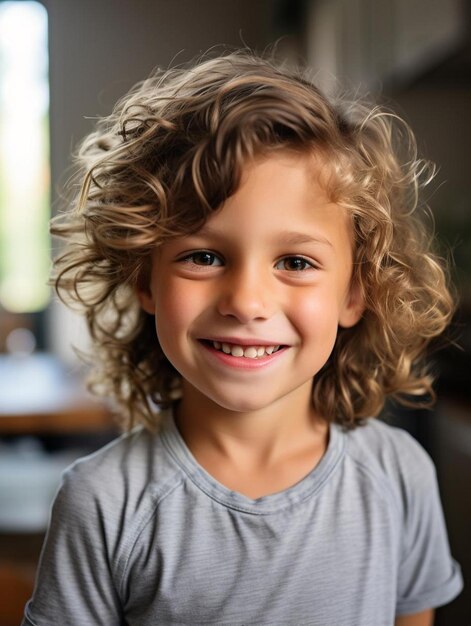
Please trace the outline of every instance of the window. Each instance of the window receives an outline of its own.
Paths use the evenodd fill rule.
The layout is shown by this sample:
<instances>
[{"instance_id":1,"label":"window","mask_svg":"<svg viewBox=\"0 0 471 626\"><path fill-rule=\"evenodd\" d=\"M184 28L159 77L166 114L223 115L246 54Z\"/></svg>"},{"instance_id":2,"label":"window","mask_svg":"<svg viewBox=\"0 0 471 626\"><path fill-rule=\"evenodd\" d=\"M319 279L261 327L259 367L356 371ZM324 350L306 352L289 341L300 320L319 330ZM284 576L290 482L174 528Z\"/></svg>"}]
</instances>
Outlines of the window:
<instances>
[{"instance_id":1,"label":"window","mask_svg":"<svg viewBox=\"0 0 471 626\"><path fill-rule=\"evenodd\" d=\"M50 300L50 289L47 285L50 262L50 241L48 233L50 209L49 123L48 46L47 11L38 1L0 1L0 307L14 313L33 313L44 309Z\"/></svg>"}]
</instances>

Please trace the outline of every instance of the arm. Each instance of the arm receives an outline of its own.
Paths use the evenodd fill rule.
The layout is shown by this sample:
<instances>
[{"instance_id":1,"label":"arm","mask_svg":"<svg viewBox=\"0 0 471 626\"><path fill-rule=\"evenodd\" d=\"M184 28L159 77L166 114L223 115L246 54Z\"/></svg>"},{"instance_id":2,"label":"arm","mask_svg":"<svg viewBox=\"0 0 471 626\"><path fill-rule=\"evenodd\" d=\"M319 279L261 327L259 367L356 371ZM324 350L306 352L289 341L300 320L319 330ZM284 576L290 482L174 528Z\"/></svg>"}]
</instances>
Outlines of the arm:
<instances>
[{"instance_id":1,"label":"arm","mask_svg":"<svg viewBox=\"0 0 471 626\"><path fill-rule=\"evenodd\" d=\"M33 598L25 608L25 616L21 626L47 625L107 626L111 624L121 624L121 608L108 557L108 544L104 531L105 525L97 491L91 480L81 477L79 472L73 469L64 473L61 487L54 502L48 531L42 551Z\"/></svg>"},{"instance_id":2,"label":"arm","mask_svg":"<svg viewBox=\"0 0 471 626\"><path fill-rule=\"evenodd\" d=\"M419 613L412 614L400 616L396 617L394 626L433 626L434 620L434 610L427 610Z\"/></svg>"},{"instance_id":3,"label":"arm","mask_svg":"<svg viewBox=\"0 0 471 626\"><path fill-rule=\"evenodd\" d=\"M451 557L444 517L440 499L437 477L433 463L423 448L404 433L400 450L402 510L403 516L402 542L397 579L398 590L396 605L396 615L405 616L412 621L398 622L406 625L415 624L429 626L433 623L433 616L429 613L431 609L448 603L456 597L462 589L463 584L459 566Z\"/></svg>"}]
</instances>

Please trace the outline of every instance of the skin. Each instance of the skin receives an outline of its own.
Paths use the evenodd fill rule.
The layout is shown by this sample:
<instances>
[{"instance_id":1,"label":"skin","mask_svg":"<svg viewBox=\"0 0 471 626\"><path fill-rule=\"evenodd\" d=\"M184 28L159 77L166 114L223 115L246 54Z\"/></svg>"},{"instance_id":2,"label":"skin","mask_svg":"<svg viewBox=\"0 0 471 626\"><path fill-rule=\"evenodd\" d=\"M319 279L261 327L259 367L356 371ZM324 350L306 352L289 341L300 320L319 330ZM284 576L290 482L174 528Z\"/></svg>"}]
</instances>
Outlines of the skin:
<instances>
[{"instance_id":1,"label":"skin","mask_svg":"<svg viewBox=\"0 0 471 626\"><path fill-rule=\"evenodd\" d=\"M331 202L319 181L320 166L313 155L278 154L258 159L246 165L239 188L197 233L173 239L156 250L153 256L150 286L137 292L143 309L155 317L157 334L164 353L182 376L182 397L175 414L177 426L197 461L219 482L253 499L286 489L306 476L322 457L327 445L328 427L324 418L314 410L311 399L313 379L330 357L339 327L354 327L365 310L358 289L352 283L352 227L350 218L341 207ZM284 346L257 368L251 359L222 356L211 343L214 339L236 344ZM402 616L397 623L403 626L424 626L430 622L406 622Z\"/></svg>"},{"instance_id":2,"label":"skin","mask_svg":"<svg viewBox=\"0 0 471 626\"><path fill-rule=\"evenodd\" d=\"M422 612L410 615L406 615L402 616L396 618L395 622L395 626L433 626L434 620L434 610L427 610Z\"/></svg>"}]
</instances>

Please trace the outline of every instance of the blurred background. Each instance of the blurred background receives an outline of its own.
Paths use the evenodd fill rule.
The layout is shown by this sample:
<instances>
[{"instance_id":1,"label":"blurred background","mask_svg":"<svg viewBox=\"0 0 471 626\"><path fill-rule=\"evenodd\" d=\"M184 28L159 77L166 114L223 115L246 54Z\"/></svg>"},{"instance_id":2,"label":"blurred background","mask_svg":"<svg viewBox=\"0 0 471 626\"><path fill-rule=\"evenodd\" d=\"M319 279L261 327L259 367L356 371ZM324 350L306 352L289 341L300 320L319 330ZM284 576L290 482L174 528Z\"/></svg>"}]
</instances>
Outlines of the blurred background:
<instances>
[{"instance_id":1,"label":"blurred background","mask_svg":"<svg viewBox=\"0 0 471 626\"><path fill-rule=\"evenodd\" d=\"M97 0L0 0L0 626L18 625L24 604L30 593L51 504L63 469L77 457L95 450L118 434L109 407L85 394L83 382L84 371L71 346L86 348L87 338L83 320L60 304L46 285L53 243L48 236L48 219L60 208L60 192L68 179L71 149L92 129L95 117L108 114L119 97L156 67L185 62L215 45L248 46L259 51L277 41L279 57L308 62L320 86L330 92L338 82L356 93L366 93L393 108L411 124L416 133L421 154L439 165L437 180L427 200L433 212L440 248L453 256L452 274L460 295L452 332L455 343L434 354L439 401L433 411L406 410L389 405L381 418L409 430L431 454L436 464L453 555L461 564L466 582L471 576L470 538L471 387L471 197L470 190L471 138L470 5L463 0ZM437 626L471 625L470 600L466 591L451 604L438 610Z\"/></svg>"}]
</instances>

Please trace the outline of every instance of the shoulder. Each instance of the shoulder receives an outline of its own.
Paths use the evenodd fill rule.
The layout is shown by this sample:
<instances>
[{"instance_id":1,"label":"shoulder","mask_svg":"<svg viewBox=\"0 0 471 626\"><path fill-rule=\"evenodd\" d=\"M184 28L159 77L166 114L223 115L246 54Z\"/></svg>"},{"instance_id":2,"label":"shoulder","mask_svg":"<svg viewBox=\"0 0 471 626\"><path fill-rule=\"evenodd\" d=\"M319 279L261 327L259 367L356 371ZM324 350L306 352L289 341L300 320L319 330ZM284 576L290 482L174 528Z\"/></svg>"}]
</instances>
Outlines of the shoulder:
<instances>
[{"instance_id":1,"label":"shoulder","mask_svg":"<svg viewBox=\"0 0 471 626\"><path fill-rule=\"evenodd\" d=\"M429 455L419 443L405 430L391 426L375 418L371 418L364 425L346 433L347 445L346 454L352 463L379 482L381 487L385 487L401 500L413 498L421 493L425 493L428 488L436 483L436 476L435 467Z\"/></svg>"},{"instance_id":2,"label":"shoulder","mask_svg":"<svg viewBox=\"0 0 471 626\"><path fill-rule=\"evenodd\" d=\"M353 458L361 462L367 463L378 468L387 469L406 467L422 468L426 471L433 467L433 463L429 455L424 449L409 433L402 429L388 424L375 418L370 418L365 424L346 434L348 443L348 454Z\"/></svg>"},{"instance_id":3,"label":"shoulder","mask_svg":"<svg viewBox=\"0 0 471 626\"><path fill-rule=\"evenodd\" d=\"M145 464L151 448L156 446L157 440L156 436L141 427L137 427L132 430L118 437L93 453L78 459L66 469L65 475L70 477L79 476L84 479L92 475L95 479L99 475L134 470Z\"/></svg>"},{"instance_id":4,"label":"shoulder","mask_svg":"<svg viewBox=\"0 0 471 626\"><path fill-rule=\"evenodd\" d=\"M63 472L62 481L57 498L65 508L72 507L75 513L82 507L82 516L92 509L95 514L104 513L109 518L115 513L118 517L130 515L141 509L149 507L169 485L179 481L181 472L163 448L160 436L139 427L116 439L97 451L76 461Z\"/></svg>"}]
</instances>

